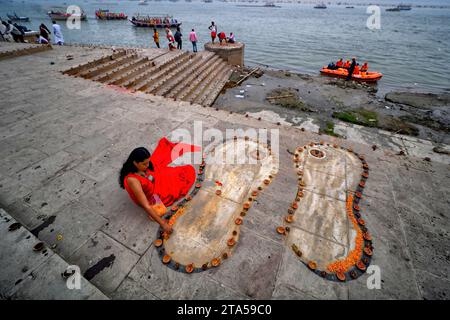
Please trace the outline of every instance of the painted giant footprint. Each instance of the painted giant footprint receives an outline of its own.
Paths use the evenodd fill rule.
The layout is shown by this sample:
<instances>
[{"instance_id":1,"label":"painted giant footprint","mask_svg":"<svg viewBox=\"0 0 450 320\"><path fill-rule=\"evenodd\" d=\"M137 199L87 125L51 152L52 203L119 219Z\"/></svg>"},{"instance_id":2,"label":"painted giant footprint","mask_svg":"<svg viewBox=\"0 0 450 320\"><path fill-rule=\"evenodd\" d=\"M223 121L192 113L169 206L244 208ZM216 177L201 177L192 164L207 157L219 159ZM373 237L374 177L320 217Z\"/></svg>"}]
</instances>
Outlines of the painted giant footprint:
<instances>
[{"instance_id":1,"label":"painted giant footprint","mask_svg":"<svg viewBox=\"0 0 450 320\"><path fill-rule=\"evenodd\" d=\"M169 218L169 224L174 225L174 231L169 237L160 230L155 243L163 263L172 268L181 272L198 272L219 266L224 260L229 258L237 244L239 237L240 227L247 212L256 198L270 183L278 171L278 157L271 152L270 147L252 140L247 137L242 138L235 137L205 151L203 162L199 169L196 183L194 189L187 197L172 208ZM221 155L225 160L227 154L236 156L239 160L238 164L228 164L224 161L217 162Z\"/></svg>"},{"instance_id":2,"label":"painted giant footprint","mask_svg":"<svg viewBox=\"0 0 450 320\"><path fill-rule=\"evenodd\" d=\"M297 193L284 219L284 225L277 228L277 232L285 235L285 242L305 265L318 275L329 280L340 281L347 281L357 278L365 272L370 263L373 248L371 238L361 214L359 204L366 181L369 176L369 167L363 156L357 154L353 150L321 142L307 145L296 149L293 160L298 177L298 188Z\"/></svg>"}]
</instances>

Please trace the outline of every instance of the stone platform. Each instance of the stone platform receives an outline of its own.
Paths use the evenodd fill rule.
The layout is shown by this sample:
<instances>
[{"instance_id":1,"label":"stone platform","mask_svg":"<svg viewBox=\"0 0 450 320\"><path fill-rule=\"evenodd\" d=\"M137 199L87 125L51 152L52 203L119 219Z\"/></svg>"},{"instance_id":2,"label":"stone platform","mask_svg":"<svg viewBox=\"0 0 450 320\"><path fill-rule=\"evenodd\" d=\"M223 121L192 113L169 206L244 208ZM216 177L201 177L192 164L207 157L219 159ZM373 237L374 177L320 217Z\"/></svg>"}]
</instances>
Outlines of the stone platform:
<instances>
[{"instance_id":1,"label":"stone platform","mask_svg":"<svg viewBox=\"0 0 450 320\"><path fill-rule=\"evenodd\" d=\"M56 254L52 256L59 261L36 281L32 277L16 285L18 271L28 265L26 253L33 254L30 243L26 243L23 258L5 263L5 252L11 248L0 246L2 271L2 279L15 279L14 283L0 281L3 298L48 298L52 289L44 279L60 279L60 274L68 264L79 266L84 278L97 289L77 298L139 299L436 299L448 299L450 292L449 270L449 166L446 158L429 161L407 154L402 156L388 144L382 144L374 151L369 145L314 133L181 101L175 101L139 92L134 93L101 83L61 74L65 70L112 53L111 49L63 46L52 50L0 61L0 68L8 80L1 86L0 119L0 206ZM176 271L163 264L153 243L158 233L158 225L150 221L142 210L133 204L117 183L118 171L132 149L141 145L153 150L158 140L165 135L170 139L175 129L184 129L193 132L195 121L201 121L204 129L215 128L223 132L229 128L257 128L279 129L279 170L268 187L263 189L247 213L240 228L239 240L233 249L232 256L220 265L199 273L187 274ZM292 161L295 148L319 141L352 149L359 154L364 154L371 171L359 206L373 240L374 252L371 264L381 269L381 289L369 289L367 285L368 273L345 284L324 279L310 271L299 259L286 242L286 237L274 231L281 225L298 189L298 177ZM324 221L328 231L312 227L321 225L320 215L309 216L303 211L302 220L291 226L291 234L303 234L302 242L313 247L315 243L345 239L339 228L332 228L332 219ZM353 181L354 170L339 170L339 160L332 169L311 168L313 176L324 181ZM332 194L310 187L311 204L327 201L336 208L345 206L345 199L339 195L349 189L345 186ZM6 239L9 231L2 226L2 239Z\"/></svg>"}]
</instances>

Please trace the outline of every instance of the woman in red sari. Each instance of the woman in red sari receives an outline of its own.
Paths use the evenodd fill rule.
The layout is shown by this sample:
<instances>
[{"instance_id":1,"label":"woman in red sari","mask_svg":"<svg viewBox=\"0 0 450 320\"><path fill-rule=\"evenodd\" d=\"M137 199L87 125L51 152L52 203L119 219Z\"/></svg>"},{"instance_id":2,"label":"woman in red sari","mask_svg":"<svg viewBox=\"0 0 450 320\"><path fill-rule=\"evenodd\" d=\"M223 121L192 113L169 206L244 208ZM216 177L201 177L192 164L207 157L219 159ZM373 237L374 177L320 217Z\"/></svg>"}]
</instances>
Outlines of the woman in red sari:
<instances>
[{"instance_id":1,"label":"woman in red sari","mask_svg":"<svg viewBox=\"0 0 450 320\"><path fill-rule=\"evenodd\" d=\"M171 163L185 152L193 152L201 150L196 146L180 143L173 143L165 138L161 138L152 156L144 146L133 150L124 164L120 172L119 182L120 186L126 190L133 201L144 209L150 218L160 224L164 231L171 233L172 229L161 217L166 212L159 212L152 206L156 203L154 196L157 195L165 206L170 206L179 199L187 194L196 179L196 175L194 167L190 165L179 166L175 167L168 167Z\"/></svg>"}]
</instances>

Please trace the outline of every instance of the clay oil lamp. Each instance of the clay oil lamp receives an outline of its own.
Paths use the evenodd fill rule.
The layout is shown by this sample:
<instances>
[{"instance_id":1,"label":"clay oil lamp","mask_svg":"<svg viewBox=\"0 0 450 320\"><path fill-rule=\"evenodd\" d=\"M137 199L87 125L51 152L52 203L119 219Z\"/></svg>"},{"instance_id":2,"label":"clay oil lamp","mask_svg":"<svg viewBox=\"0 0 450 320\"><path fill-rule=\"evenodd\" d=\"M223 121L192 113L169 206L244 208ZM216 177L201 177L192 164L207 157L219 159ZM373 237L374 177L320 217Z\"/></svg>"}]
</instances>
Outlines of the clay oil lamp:
<instances>
[{"instance_id":1,"label":"clay oil lamp","mask_svg":"<svg viewBox=\"0 0 450 320\"><path fill-rule=\"evenodd\" d=\"M270 180L268 179L264 179L264 181L263 181L265 185L269 185L270 184Z\"/></svg>"},{"instance_id":2,"label":"clay oil lamp","mask_svg":"<svg viewBox=\"0 0 450 320\"><path fill-rule=\"evenodd\" d=\"M237 225L241 225L243 221L241 218L237 218L235 221L236 226Z\"/></svg>"},{"instance_id":3,"label":"clay oil lamp","mask_svg":"<svg viewBox=\"0 0 450 320\"><path fill-rule=\"evenodd\" d=\"M351 279L356 279L357 278L357 274L356 271L352 270L350 273L350 276L353 278Z\"/></svg>"},{"instance_id":4,"label":"clay oil lamp","mask_svg":"<svg viewBox=\"0 0 450 320\"><path fill-rule=\"evenodd\" d=\"M355 196L358 198L361 198L362 197L362 193L360 192L355 192Z\"/></svg>"},{"instance_id":5,"label":"clay oil lamp","mask_svg":"<svg viewBox=\"0 0 450 320\"><path fill-rule=\"evenodd\" d=\"M194 269L194 268L193 264L190 264L185 267L185 271L188 273L192 273Z\"/></svg>"},{"instance_id":6,"label":"clay oil lamp","mask_svg":"<svg viewBox=\"0 0 450 320\"><path fill-rule=\"evenodd\" d=\"M44 247L44 243L42 242L38 242L38 243L34 245L33 250L37 252L41 251Z\"/></svg>"},{"instance_id":7,"label":"clay oil lamp","mask_svg":"<svg viewBox=\"0 0 450 320\"><path fill-rule=\"evenodd\" d=\"M207 270L208 268L208 264L206 263L202 265L202 270Z\"/></svg>"},{"instance_id":8,"label":"clay oil lamp","mask_svg":"<svg viewBox=\"0 0 450 320\"><path fill-rule=\"evenodd\" d=\"M162 259L162 260L164 264L168 264L171 260L171 257L168 255L164 255Z\"/></svg>"},{"instance_id":9,"label":"clay oil lamp","mask_svg":"<svg viewBox=\"0 0 450 320\"><path fill-rule=\"evenodd\" d=\"M171 210L173 212L175 212L179 209L178 206L177 207L176 205L172 207Z\"/></svg>"},{"instance_id":10,"label":"clay oil lamp","mask_svg":"<svg viewBox=\"0 0 450 320\"><path fill-rule=\"evenodd\" d=\"M341 281L345 281L346 279L346 277L344 273L342 272L337 272L336 275L337 279Z\"/></svg>"},{"instance_id":11,"label":"clay oil lamp","mask_svg":"<svg viewBox=\"0 0 450 320\"><path fill-rule=\"evenodd\" d=\"M235 229L232 233L233 236L236 236L237 235L237 231Z\"/></svg>"},{"instance_id":12,"label":"clay oil lamp","mask_svg":"<svg viewBox=\"0 0 450 320\"><path fill-rule=\"evenodd\" d=\"M291 206L294 210L298 209L298 203L297 202L293 202L291 205Z\"/></svg>"},{"instance_id":13,"label":"clay oil lamp","mask_svg":"<svg viewBox=\"0 0 450 320\"><path fill-rule=\"evenodd\" d=\"M363 234L363 238L368 241L371 241L372 239L369 233L368 232L364 232Z\"/></svg>"},{"instance_id":14,"label":"clay oil lamp","mask_svg":"<svg viewBox=\"0 0 450 320\"><path fill-rule=\"evenodd\" d=\"M367 163L366 163L364 164L363 165L364 170L365 169L369 169L369 167Z\"/></svg>"},{"instance_id":15,"label":"clay oil lamp","mask_svg":"<svg viewBox=\"0 0 450 320\"><path fill-rule=\"evenodd\" d=\"M245 202L243 206L244 210L248 210L250 207L250 203L246 202L246 204Z\"/></svg>"},{"instance_id":16,"label":"clay oil lamp","mask_svg":"<svg viewBox=\"0 0 450 320\"><path fill-rule=\"evenodd\" d=\"M284 227L280 226L281 227L277 227L276 231L280 234L285 234L286 231Z\"/></svg>"},{"instance_id":17,"label":"clay oil lamp","mask_svg":"<svg viewBox=\"0 0 450 320\"><path fill-rule=\"evenodd\" d=\"M201 183L198 183L194 186L197 188L201 188Z\"/></svg>"},{"instance_id":18,"label":"clay oil lamp","mask_svg":"<svg viewBox=\"0 0 450 320\"><path fill-rule=\"evenodd\" d=\"M292 223L294 219L293 215L288 215L285 217L285 221L288 223Z\"/></svg>"},{"instance_id":19,"label":"clay oil lamp","mask_svg":"<svg viewBox=\"0 0 450 320\"><path fill-rule=\"evenodd\" d=\"M156 239L154 242L155 247L160 247L163 243L164 242L160 239Z\"/></svg>"},{"instance_id":20,"label":"clay oil lamp","mask_svg":"<svg viewBox=\"0 0 450 320\"><path fill-rule=\"evenodd\" d=\"M371 256L373 255L373 251L368 247L365 247L363 251L364 251L364 252L367 256Z\"/></svg>"},{"instance_id":21,"label":"clay oil lamp","mask_svg":"<svg viewBox=\"0 0 450 320\"><path fill-rule=\"evenodd\" d=\"M225 259L229 258L228 257L228 252L227 254L226 252L222 254L222 258Z\"/></svg>"},{"instance_id":22,"label":"clay oil lamp","mask_svg":"<svg viewBox=\"0 0 450 320\"><path fill-rule=\"evenodd\" d=\"M360 211L360 207L356 204L355 205L354 203L353 208L355 211Z\"/></svg>"},{"instance_id":23,"label":"clay oil lamp","mask_svg":"<svg viewBox=\"0 0 450 320\"><path fill-rule=\"evenodd\" d=\"M364 181L360 181L359 186L362 188L366 187L365 186L365 182Z\"/></svg>"},{"instance_id":24,"label":"clay oil lamp","mask_svg":"<svg viewBox=\"0 0 450 320\"><path fill-rule=\"evenodd\" d=\"M313 261L309 261L308 264L308 268L310 268L312 270L316 270L317 266L317 264Z\"/></svg>"},{"instance_id":25,"label":"clay oil lamp","mask_svg":"<svg viewBox=\"0 0 450 320\"><path fill-rule=\"evenodd\" d=\"M367 179L369 176L370 175L366 172L363 172L362 174L362 178L363 177Z\"/></svg>"},{"instance_id":26,"label":"clay oil lamp","mask_svg":"<svg viewBox=\"0 0 450 320\"><path fill-rule=\"evenodd\" d=\"M254 197L258 196L258 191L253 191L251 195Z\"/></svg>"},{"instance_id":27,"label":"clay oil lamp","mask_svg":"<svg viewBox=\"0 0 450 320\"><path fill-rule=\"evenodd\" d=\"M216 192L216 195L220 196L221 194L221 190L216 190L215 194Z\"/></svg>"},{"instance_id":28,"label":"clay oil lamp","mask_svg":"<svg viewBox=\"0 0 450 320\"><path fill-rule=\"evenodd\" d=\"M220 260L219 258L214 258L213 260L212 258L211 264L214 268L215 267L219 266L221 261Z\"/></svg>"},{"instance_id":29,"label":"clay oil lamp","mask_svg":"<svg viewBox=\"0 0 450 320\"><path fill-rule=\"evenodd\" d=\"M356 264L356 266L359 270L364 271L366 270L366 266L365 265L362 261L358 261Z\"/></svg>"},{"instance_id":30,"label":"clay oil lamp","mask_svg":"<svg viewBox=\"0 0 450 320\"><path fill-rule=\"evenodd\" d=\"M230 238L227 242L227 244L229 247L233 247L234 246L236 242L234 238Z\"/></svg>"},{"instance_id":31,"label":"clay oil lamp","mask_svg":"<svg viewBox=\"0 0 450 320\"><path fill-rule=\"evenodd\" d=\"M241 211L240 216L243 217L247 214L246 213L245 211Z\"/></svg>"},{"instance_id":32,"label":"clay oil lamp","mask_svg":"<svg viewBox=\"0 0 450 320\"><path fill-rule=\"evenodd\" d=\"M291 208L288 209L288 214L292 215L292 213L293 215L295 211Z\"/></svg>"},{"instance_id":33,"label":"clay oil lamp","mask_svg":"<svg viewBox=\"0 0 450 320\"><path fill-rule=\"evenodd\" d=\"M362 227L363 226L365 225L365 221L361 218L358 219L358 225L359 223Z\"/></svg>"},{"instance_id":34,"label":"clay oil lamp","mask_svg":"<svg viewBox=\"0 0 450 320\"><path fill-rule=\"evenodd\" d=\"M188 194L185 198L186 201L191 201L192 199L193 198L189 195Z\"/></svg>"}]
</instances>

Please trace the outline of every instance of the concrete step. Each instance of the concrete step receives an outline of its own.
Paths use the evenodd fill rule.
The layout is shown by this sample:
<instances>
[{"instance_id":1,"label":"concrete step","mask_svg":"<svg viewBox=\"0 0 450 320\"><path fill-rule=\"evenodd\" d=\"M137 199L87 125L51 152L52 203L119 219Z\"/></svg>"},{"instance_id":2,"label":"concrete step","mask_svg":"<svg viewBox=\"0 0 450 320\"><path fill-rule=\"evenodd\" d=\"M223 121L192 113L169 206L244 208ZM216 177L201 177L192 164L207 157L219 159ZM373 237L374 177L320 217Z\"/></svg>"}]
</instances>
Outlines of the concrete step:
<instances>
[{"instance_id":1,"label":"concrete step","mask_svg":"<svg viewBox=\"0 0 450 320\"><path fill-rule=\"evenodd\" d=\"M217 98L221 92L223 88L228 81L230 77L234 70L230 67L224 71L223 75L216 85L215 84L215 88L209 95L205 95L205 99L200 102L203 106L211 106Z\"/></svg>"},{"instance_id":2,"label":"concrete step","mask_svg":"<svg viewBox=\"0 0 450 320\"><path fill-rule=\"evenodd\" d=\"M8 50L0 52L0 61L1 59L5 59L12 58L22 56L44 51L51 50L52 48L51 46L47 45L34 45L36 46L31 46L29 47L11 50Z\"/></svg>"},{"instance_id":3,"label":"concrete step","mask_svg":"<svg viewBox=\"0 0 450 320\"><path fill-rule=\"evenodd\" d=\"M85 300L89 299L102 300L110 299L80 274L75 275L68 279L63 278L62 273L69 269L69 264L56 254L4 210L0 208L0 260L0 299L41 300ZM79 279L79 287L70 286L70 284L78 284L71 279L76 277ZM42 243L42 249L38 251L34 249L37 243ZM15 226L19 227L17 229L11 228Z\"/></svg>"},{"instance_id":4,"label":"concrete step","mask_svg":"<svg viewBox=\"0 0 450 320\"><path fill-rule=\"evenodd\" d=\"M154 94L169 97L175 88L180 85L185 86L186 84L186 80L205 66L214 57L214 53L210 52L207 52L201 55L199 54L195 55L200 58L195 61L193 60L189 66L182 72L177 74L175 78L168 82Z\"/></svg>"},{"instance_id":5,"label":"concrete step","mask_svg":"<svg viewBox=\"0 0 450 320\"><path fill-rule=\"evenodd\" d=\"M163 69L168 65L169 65L176 59L187 54L186 52L178 52L173 56L169 58L163 62L149 69L145 70L141 70L142 72L130 78L126 81L121 84L123 86L127 88L131 88L145 81L150 75Z\"/></svg>"},{"instance_id":6,"label":"concrete step","mask_svg":"<svg viewBox=\"0 0 450 320\"><path fill-rule=\"evenodd\" d=\"M84 78L89 79L93 78L95 76L106 73L110 70L115 68L123 64L130 62L138 57L135 53L131 55L125 55L102 64L100 64L93 68L80 73L80 76Z\"/></svg>"},{"instance_id":7,"label":"concrete step","mask_svg":"<svg viewBox=\"0 0 450 320\"><path fill-rule=\"evenodd\" d=\"M173 82L177 83L178 79L183 76L185 71L189 69L193 66L195 66L202 62L202 56L200 55L194 54L189 56L189 58L182 63L178 63L177 67L160 79L146 90L146 93L150 93L162 96L169 91L173 86Z\"/></svg>"},{"instance_id":8,"label":"concrete step","mask_svg":"<svg viewBox=\"0 0 450 320\"><path fill-rule=\"evenodd\" d=\"M126 67L122 72L114 74L105 78L100 79L99 81L114 85L119 85L123 83L133 77L138 75L142 73L150 68L155 66L155 62L150 60L147 58L144 63L139 63L135 65L134 65L130 68Z\"/></svg>"},{"instance_id":9,"label":"concrete step","mask_svg":"<svg viewBox=\"0 0 450 320\"><path fill-rule=\"evenodd\" d=\"M78 74L84 71L94 67L100 64L106 63L107 62L113 59L116 59L127 54L125 50L121 50L111 55L106 56L90 61L87 63L73 67L63 72L63 74L74 76L78 76Z\"/></svg>"},{"instance_id":10,"label":"concrete step","mask_svg":"<svg viewBox=\"0 0 450 320\"><path fill-rule=\"evenodd\" d=\"M90 79L94 81L105 82L117 77L117 78L128 72L130 70L135 69L140 66L144 64L149 62L149 59L146 57L139 57L129 62L119 66L111 70L105 74L99 75L92 78Z\"/></svg>"},{"instance_id":11,"label":"concrete step","mask_svg":"<svg viewBox=\"0 0 450 320\"><path fill-rule=\"evenodd\" d=\"M176 100L184 100L188 101L188 97L192 95L195 90L197 90L200 84L206 78L221 64L222 60L219 56L214 56L214 58L209 61L210 65L206 67L203 71L191 79L187 80L185 85L173 98Z\"/></svg>"},{"instance_id":12,"label":"concrete step","mask_svg":"<svg viewBox=\"0 0 450 320\"><path fill-rule=\"evenodd\" d=\"M166 75L171 72L175 69L179 67L187 61L190 60L191 55L187 51L176 59L171 59L171 62L164 65L164 68L162 68L157 72L143 79L140 83L133 87L133 89L145 92L147 91L147 89L156 83L159 83L161 79L165 79Z\"/></svg>"},{"instance_id":13,"label":"concrete step","mask_svg":"<svg viewBox=\"0 0 450 320\"><path fill-rule=\"evenodd\" d=\"M221 61L217 67L216 69L215 69L205 78L203 80L197 87L197 89L192 92L193 93L186 98L188 99L182 99L188 101L192 103L196 103L195 101L199 99L203 94L209 90L210 83L214 81L214 80L227 66L225 62Z\"/></svg>"}]
</instances>

